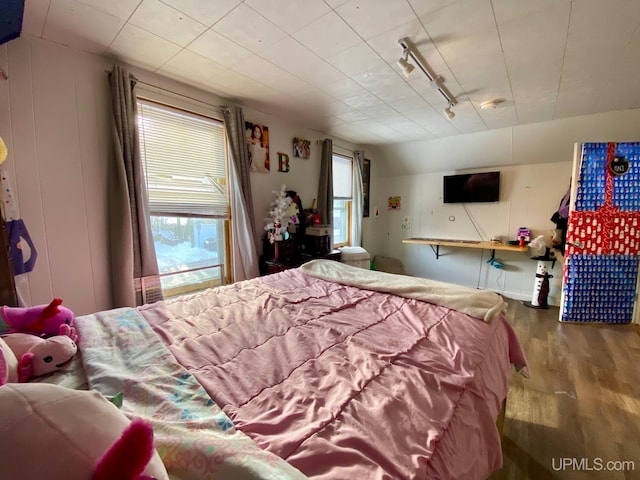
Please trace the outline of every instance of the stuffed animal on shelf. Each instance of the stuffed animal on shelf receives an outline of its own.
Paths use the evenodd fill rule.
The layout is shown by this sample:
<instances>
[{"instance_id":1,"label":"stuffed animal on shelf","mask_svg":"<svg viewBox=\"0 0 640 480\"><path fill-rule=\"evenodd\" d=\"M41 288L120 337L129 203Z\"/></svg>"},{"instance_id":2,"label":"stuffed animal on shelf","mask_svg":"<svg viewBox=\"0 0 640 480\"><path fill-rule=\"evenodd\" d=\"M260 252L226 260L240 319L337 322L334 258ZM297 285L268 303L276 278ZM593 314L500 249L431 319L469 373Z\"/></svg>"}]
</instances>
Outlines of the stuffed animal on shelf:
<instances>
[{"instance_id":1,"label":"stuffed animal on shelf","mask_svg":"<svg viewBox=\"0 0 640 480\"><path fill-rule=\"evenodd\" d=\"M14 333L19 332L45 336L62 335L66 335L70 337L75 341L78 339L73 324L75 317L72 311L62 305L62 300L58 298L54 298L50 304L24 308L25 307L10 307L5 305L0 309L0 313L4 321L10 328L7 333Z\"/></svg>"},{"instance_id":2,"label":"stuffed animal on shelf","mask_svg":"<svg viewBox=\"0 0 640 480\"><path fill-rule=\"evenodd\" d=\"M77 352L77 345L69 336L60 335L44 339L34 335L23 333L14 333L0 337L0 377L0 385L11 382L26 382L31 378L47 374L60 369L67 365Z\"/></svg>"},{"instance_id":3,"label":"stuffed animal on shelf","mask_svg":"<svg viewBox=\"0 0 640 480\"><path fill-rule=\"evenodd\" d=\"M74 390L52 384L41 383L11 384L0 387L0 409L3 413L0 426L0 479L39 480L168 480L167 472L153 446L153 431L151 425L140 419L130 420L98 392Z\"/></svg>"}]
</instances>

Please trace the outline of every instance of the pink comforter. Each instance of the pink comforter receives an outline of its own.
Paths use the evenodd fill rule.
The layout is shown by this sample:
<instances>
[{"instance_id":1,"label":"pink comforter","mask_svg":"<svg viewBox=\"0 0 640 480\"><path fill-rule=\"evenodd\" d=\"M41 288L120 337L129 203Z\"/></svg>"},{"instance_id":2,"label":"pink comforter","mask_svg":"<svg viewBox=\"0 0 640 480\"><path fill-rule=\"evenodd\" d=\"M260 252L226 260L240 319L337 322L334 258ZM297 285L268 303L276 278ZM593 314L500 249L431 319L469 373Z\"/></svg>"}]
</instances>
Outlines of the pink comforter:
<instances>
[{"instance_id":1,"label":"pink comforter","mask_svg":"<svg viewBox=\"0 0 640 480\"><path fill-rule=\"evenodd\" d=\"M279 455L313 479L426 479L483 478L502 465L500 438L494 422L507 391L510 368L510 351L520 351L514 334L502 316L488 323L442 306L313 278L296 269L141 308L140 312L168 346L179 362L196 377L215 401L233 420L235 425L264 448Z\"/></svg>"}]
</instances>

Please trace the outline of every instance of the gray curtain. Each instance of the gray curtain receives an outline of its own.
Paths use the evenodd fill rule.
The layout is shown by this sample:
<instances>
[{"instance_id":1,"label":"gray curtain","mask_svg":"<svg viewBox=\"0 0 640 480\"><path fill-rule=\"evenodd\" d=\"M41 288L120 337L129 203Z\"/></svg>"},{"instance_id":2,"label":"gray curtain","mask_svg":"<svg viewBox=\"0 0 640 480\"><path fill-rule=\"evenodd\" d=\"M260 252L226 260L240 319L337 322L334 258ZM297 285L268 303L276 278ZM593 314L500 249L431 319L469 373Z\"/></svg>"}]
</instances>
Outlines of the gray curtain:
<instances>
[{"instance_id":1,"label":"gray curtain","mask_svg":"<svg viewBox=\"0 0 640 480\"><path fill-rule=\"evenodd\" d=\"M256 244L257 236L250 178L250 167L245 135L245 123L243 111L240 107L226 106L222 110L231 157L230 174L230 198L232 209L232 218L231 227L233 240L232 245L233 260L232 265L234 282L252 278L259 276L258 259Z\"/></svg>"},{"instance_id":2,"label":"gray curtain","mask_svg":"<svg viewBox=\"0 0 640 480\"><path fill-rule=\"evenodd\" d=\"M247 214L251 222L251 226L253 238L256 239L255 218L253 207L252 191L250 179L250 166L248 153L246 145L245 130L245 122L242 108L233 106L224 106L222 111L232 159L235 165L242 191L243 200L248 211Z\"/></svg>"},{"instance_id":3,"label":"gray curtain","mask_svg":"<svg viewBox=\"0 0 640 480\"><path fill-rule=\"evenodd\" d=\"M158 274L159 273L151 229L146 184L141 166L136 116L137 112L136 96L134 92L135 80L126 69L115 64L109 75L112 101L112 117L114 157L110 179L109 215L111 240L111 255L113 303L115 307L139 305L162 298Z\"/></svg>"},{"instance_id":4,"label":"gray curtain","mask_svg":"<svg viewBox=\"0 0 640 480\"><path fill-rule=\"evenodd\" d=\"M322 150L320 176L318 190L318 201L317 208L320 218L322 224L329 225L333 224L333 185L332 162L333 151L331 139L325 139L322 143Z\"/></svg>"},{"instance_id":5,"label":"gray curtain","mask_svg":"<svg viewBox=\"0 0 640 480\"><path fill-rule=\"evenodd\" d=\"M353 194L352 203L352 228L351 237L353 246L361 246L362 238L362 226L364 201L362 173L365 155L363 151L354 151L353 178L353 183L352 190Z\"/></svg>"}]
</instances>

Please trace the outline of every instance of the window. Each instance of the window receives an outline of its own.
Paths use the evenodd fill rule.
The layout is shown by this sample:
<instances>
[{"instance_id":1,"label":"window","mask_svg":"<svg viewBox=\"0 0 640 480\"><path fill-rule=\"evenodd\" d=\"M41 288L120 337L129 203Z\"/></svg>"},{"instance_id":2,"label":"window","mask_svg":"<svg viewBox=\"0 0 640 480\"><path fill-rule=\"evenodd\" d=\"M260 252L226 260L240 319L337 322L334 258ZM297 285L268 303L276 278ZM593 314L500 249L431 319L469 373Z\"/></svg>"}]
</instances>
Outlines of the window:
<instances>
[{"instance_id":1,"label":"window","mask_svg":"<svg viewBox=\"0 0 640 480\"><path fill-rule=\"evenodd\" d=\"M228 256L229 206L228 200L224 126L221 121L146 100L138 99L139 137L141 156L148 189L151 223L163 294L166 298L222 284L225 279L225 261Z\"/></svg>"},{"instance_id":2,"label":"window","mask_svg":"<svg viewBox=\"0 0 640 480\"><path fill-rule=\"evenodd\" d=\"M345 246L351 244L351 216L353 159L342 155L333 154L332 160L333 176L333 243L334 247Z\"/></svg>"}]
</instances>

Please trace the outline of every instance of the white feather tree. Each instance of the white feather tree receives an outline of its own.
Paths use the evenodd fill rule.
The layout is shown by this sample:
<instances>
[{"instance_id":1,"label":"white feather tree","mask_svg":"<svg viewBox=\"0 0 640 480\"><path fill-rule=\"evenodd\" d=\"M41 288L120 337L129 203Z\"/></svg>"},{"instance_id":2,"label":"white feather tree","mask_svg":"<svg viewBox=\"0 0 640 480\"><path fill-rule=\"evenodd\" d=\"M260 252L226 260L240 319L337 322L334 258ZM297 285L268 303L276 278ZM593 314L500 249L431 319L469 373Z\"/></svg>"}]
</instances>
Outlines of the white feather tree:
<instances>
[{"instance_id":1,"label":"white feather tree","mask_svg":"<svg viewBox=\"0 0 640 480\"><path fill-rule=\"evenodd\" d=\"M289 221L288 211L293 199L286 195L286 186L284 183L278 191L274 190L273 193L277 196L270 205L269 216L265 218L266 222L267 222L264 228L267 232L268 240L272 243L283 240L288 227Z\"/></svg>"}]
</instances>

